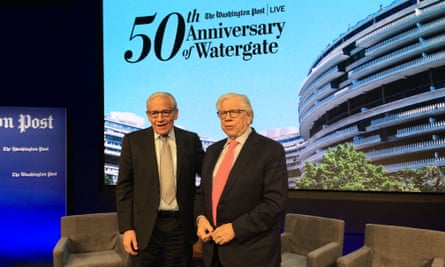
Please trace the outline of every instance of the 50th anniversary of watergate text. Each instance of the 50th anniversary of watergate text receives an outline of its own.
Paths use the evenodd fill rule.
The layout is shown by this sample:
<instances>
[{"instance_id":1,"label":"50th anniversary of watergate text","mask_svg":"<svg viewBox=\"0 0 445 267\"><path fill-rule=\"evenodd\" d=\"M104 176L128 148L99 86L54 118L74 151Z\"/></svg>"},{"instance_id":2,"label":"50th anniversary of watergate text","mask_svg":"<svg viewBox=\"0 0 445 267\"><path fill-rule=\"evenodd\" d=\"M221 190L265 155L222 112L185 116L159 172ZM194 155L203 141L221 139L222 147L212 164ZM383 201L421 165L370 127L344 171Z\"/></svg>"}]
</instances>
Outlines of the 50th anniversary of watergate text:
<instances>
[{"instance_id":1,"label":"50th anniversary of watergate text","mask_svg":"<svg viewBox=\"0 0 445 267\"><path fill-rule=\"evenodd\" d=\"M152 52L159 61L168 61L179 55L188 60L192 58L205 60L218 59L228 57L238 57L244 61L248 61L256 56L276 54L280 51L280 39L285 30L286 22L281 20L279 15L286 12L286 5L267 5L248 9L221 11L204 11L193 9L183 14L179 12L172 12L164 15L156 13L146 16L135 17L133 24L130 28L129 41L129 49L124 52L124 59L129 63L137 63L142 61ZM149 25L157 29L154 36L149 36L143 29ZM241 17L259 18L257 22L246 23ZM265 18L277 19L270 22L264 22Z\"/></svg>"}]
</instances>

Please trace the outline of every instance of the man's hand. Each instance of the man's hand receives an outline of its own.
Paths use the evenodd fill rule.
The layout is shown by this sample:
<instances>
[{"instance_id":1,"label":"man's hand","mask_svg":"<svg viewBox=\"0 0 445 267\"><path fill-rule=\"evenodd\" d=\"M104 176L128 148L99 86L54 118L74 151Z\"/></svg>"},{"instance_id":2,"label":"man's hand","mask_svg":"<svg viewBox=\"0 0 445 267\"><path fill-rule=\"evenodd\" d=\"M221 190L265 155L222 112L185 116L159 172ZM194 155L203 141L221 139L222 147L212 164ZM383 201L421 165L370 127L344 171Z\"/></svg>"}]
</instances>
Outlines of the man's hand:
<instances>
[{"instance_id":1,"label":"man's hand","mask_svg":"<svg viewBox=\"0 0 445 267\"><path fill-rule=\"evenodd\" d=\"M138 254L138 245L137 241L136 234L135 230L128 230L124 232L123 237L123 245L127 253L134 256Z\"/></svg>"},{"instance_id":2,"label":"man's hand","mask_svg":"<svg viewBox=\"0 0 445 267\"><path fill-rule=\"evenodd\" d=\"M210 241L211 239L211 234L213 231L213 227L205 216L199 216L197 220L197 234L198 238L205 242L205 243Z\"/></svg>"},{"instance_id":3,"label":"man's hand","mask_svg":"<svg viewBox=\"0 0 445 267\"><path fill-rule=\"evenodd\" d=\"M235 234L232 223L228 223L220 226L214 230L211 234L211 236L215 243L219 245L223 245L229 242L235 238Z\"/></svg>"}]
</instances>

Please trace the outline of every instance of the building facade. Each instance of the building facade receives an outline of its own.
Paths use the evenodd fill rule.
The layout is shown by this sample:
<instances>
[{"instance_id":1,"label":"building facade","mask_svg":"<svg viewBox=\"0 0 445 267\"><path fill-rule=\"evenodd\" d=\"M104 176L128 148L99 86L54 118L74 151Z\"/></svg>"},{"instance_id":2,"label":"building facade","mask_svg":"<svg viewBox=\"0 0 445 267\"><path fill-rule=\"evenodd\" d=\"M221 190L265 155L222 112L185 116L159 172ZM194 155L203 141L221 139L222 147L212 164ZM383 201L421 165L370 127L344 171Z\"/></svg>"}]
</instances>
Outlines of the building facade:
<instances>
[{"instance_id":1,"label":"building facade","mask_svg":"<svg viewBox=\"0 0 445 267\"><path fill-rule=\"evenodd\" d=\"M299 133L306 142L299 154L298 168L303 171L304 161L320 162L327 149L343 143L352 143L355 149L363 151L372 162L384 166L387 171L393 172L408 168L419 168L427 164L445 166L445 2L441 0L407 0L394 2L390 6L382 8L376 13L359 22L336 40L316 59L299 91Z\"/></svg>"}]
</instances>

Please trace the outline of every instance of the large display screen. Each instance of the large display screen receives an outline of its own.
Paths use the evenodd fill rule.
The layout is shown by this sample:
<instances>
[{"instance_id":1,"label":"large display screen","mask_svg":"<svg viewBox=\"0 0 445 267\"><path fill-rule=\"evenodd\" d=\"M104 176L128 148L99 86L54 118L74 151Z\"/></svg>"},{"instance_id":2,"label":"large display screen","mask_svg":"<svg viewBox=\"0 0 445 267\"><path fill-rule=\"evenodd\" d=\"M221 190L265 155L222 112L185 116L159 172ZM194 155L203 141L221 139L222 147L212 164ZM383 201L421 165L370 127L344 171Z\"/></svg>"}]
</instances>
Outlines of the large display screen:
<instances>
[{"instance_id":1,"label":"large display screen","mask_svg":"<svg viewBox=\"0 0 445 267\"><path fill-rule=\"evenodd\" d=\"M284 145L288 161L289 189L375 191L408 191L413 192L445 190L443 186L428 186L421 176L430 171L444 172L439 163L427 169L397 166L401 163L388 156L387 162L374 151L384 151L382 147L365 145L373 140L385 139L384 134L371 131L385 131L383 126L372 126L386 116L416 110L409 105L370 116L344 126L335 126L349 120L344 116L358 117L354 112L364 113L377 107L366 99L372 99L371 92L363 90L362 96L351 96L336 104L327 97L342 94L366 78L349 69L355 66L350 61L366 52L355 52L362 40L356 35L354 41L348 40L353 35L371 28L370 23L391 19L391 14L415 4L416 1L290 1L225 1L221 2L189 1L121 1L103 0L104 131L104 185L116 185L121 142L123 134L149 126L145 114L145 101L154 91L169 91L176 97L180 115L175 125L199 133L205 147L224 137L216 113L215 102L220 95L229 92L243 93L250 98L255 114L252 128ZM425 158L435 163L443 161L444 147L440 146L425 155L405 158L402 162L423 164ZM351 44L340 49L339 54L351 57L336 65L329 62L338 60L334 53L345 41ZM419 103L411 93L412 103L421 106L441 105L438 97L431 97L429 102ZM334 75L323 69L336 67L339 74L328 83L322 80ZM332 158L337 159L348 167L333 169ZM436 123L443 120L443 110L432 117ZM350 84L343 85L348 81L340 75L349 71ZM444 134L442 129L433 137L442 140ZM413 138L405 144L424 142ZM398 144L392 143L391 147L403 147L403 141ZM443 174L429 178L443 180ZM339 135L346 136L343 141L336 141ZM316 76L317 72L326 72L325 76ZM408 129L416 125L403 125ZM350 155L342 159L341 153ZM397 11L390 9L398 5Z\"/></svg>"},{"instance_id":2,"label":"large display screen","mask_svg":"<svg viewBox=\"0 0 445 267\"><path fill-rule=\"evenodd\" d=\"M67 147L66 126L66 109L62 108L14 107L0 107L0 209L2 216L0 226L3 230L2 238L5 242L0 243L0 265L5 266L14 266L18 262L44 262L52 258L52 250L60 236L60 218L66 214L66 151Z\"/></svg>"}]
</instances>

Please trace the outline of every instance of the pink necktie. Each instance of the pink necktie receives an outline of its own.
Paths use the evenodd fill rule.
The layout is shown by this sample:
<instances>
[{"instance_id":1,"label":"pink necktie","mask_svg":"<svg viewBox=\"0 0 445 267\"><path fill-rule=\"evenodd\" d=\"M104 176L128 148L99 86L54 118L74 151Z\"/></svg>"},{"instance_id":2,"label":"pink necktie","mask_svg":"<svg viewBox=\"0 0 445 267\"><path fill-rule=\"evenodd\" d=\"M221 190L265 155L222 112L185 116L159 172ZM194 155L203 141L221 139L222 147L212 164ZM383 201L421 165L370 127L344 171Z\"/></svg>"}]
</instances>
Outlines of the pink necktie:
<instances>
[{"instance_id":1,"label":"pink necktie","mask_svg":"<svg viewBox=\"0 0 445 267\"><path fill-rule=\"evenodd\" d=\"M233 164L234 160L234 148L238 143L235 139L229 143L229 147L222 161L216 174L213 182L212 193L212 212L213 222L216 226L216 220L217 208L219 200L227 180Z\"/></svg>"}]
</instances>

